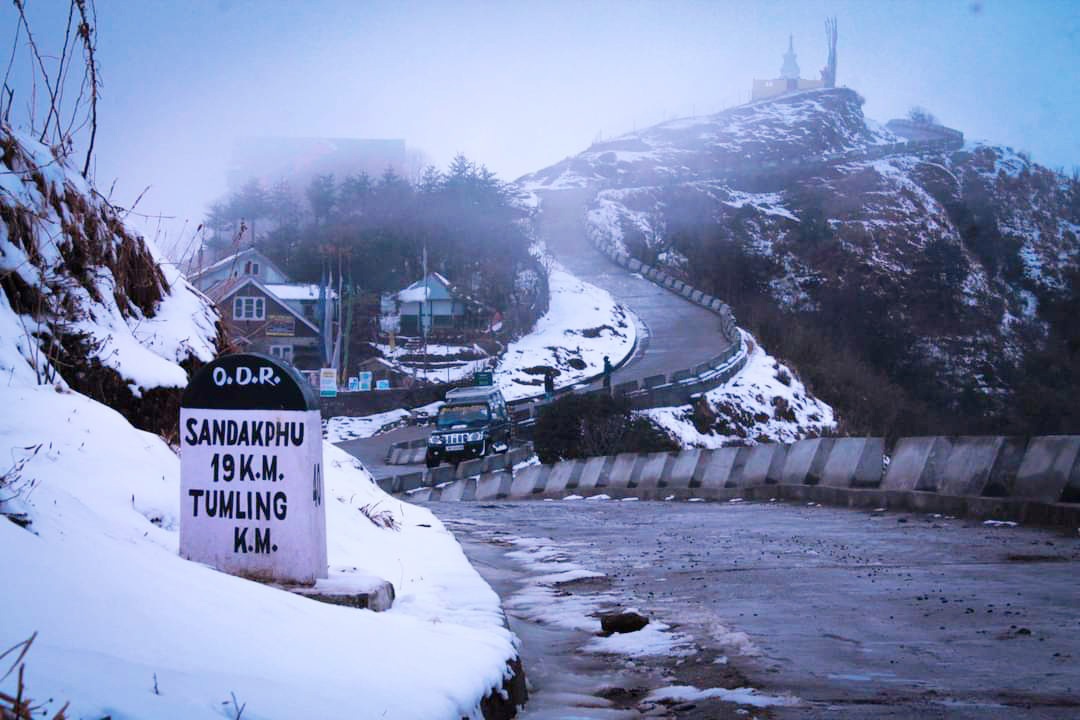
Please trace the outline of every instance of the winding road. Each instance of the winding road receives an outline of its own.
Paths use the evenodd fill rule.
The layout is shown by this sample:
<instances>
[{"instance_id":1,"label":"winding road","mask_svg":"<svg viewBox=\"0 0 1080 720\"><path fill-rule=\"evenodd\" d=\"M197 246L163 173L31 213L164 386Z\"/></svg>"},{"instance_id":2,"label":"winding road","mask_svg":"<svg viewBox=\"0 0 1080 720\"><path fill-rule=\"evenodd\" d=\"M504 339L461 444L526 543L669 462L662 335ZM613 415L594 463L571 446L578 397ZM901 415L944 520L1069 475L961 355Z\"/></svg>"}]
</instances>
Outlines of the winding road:
<instances>
[{"instance_id":1,"label":"winding road","mask_svg":"<svg viewBox=\"0 0 1080 720\"><path fill-rule=\"evenodd\" d=\"M590 190L543 191L537 233L555 259L577 277L607 291L620 303L631 310L639 321L639 343L633 357L613 375L613 383L640 381L652 375L665 375L703 363L725 351L731 343L722 335L717 315L636 274L629 273L596 250L588 239L585 224L586 203L596 191ZM416 469L420 466L388 466L385 461L388 450L393 443L425 438L429 429L421 427L405 427L373 437L343 442L339 446L362 461L376 479ZM600 387L597 380L587 387Z\"/></svg>"}]
</instances>

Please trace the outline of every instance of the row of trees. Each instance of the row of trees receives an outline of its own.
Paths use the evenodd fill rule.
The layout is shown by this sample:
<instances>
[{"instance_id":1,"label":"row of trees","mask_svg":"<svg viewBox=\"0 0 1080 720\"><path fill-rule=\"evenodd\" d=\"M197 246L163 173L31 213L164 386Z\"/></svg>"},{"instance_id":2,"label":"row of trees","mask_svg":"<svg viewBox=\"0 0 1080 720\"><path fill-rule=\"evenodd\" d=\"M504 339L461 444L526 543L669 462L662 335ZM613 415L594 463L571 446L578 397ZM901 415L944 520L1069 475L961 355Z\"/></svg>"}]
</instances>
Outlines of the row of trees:
<instances>
[{"instance_id":1,"label":"row of trees","mask_svg":"<svg viewBox=\"0 0 1080 720\"><path fill-rule=\"evenodd\" d=\"M539 269L529 253L530 239L511 189L486 168L459 154L444 171L429 166L414 185L389 168L377 179L363 172L338 179L331 175L316 176L299 192L286 178L267 189L255 179L211 206L204 224L208 231L206 246L217 255L252 243L298 281L317 282L329 276L374 293L398 290L421 277L426 258L428 270L440 272L465 291L482 306L527 326L538 312L535 285L524 291L516 281L524 269Z\"/></svg>"}]
</instances>

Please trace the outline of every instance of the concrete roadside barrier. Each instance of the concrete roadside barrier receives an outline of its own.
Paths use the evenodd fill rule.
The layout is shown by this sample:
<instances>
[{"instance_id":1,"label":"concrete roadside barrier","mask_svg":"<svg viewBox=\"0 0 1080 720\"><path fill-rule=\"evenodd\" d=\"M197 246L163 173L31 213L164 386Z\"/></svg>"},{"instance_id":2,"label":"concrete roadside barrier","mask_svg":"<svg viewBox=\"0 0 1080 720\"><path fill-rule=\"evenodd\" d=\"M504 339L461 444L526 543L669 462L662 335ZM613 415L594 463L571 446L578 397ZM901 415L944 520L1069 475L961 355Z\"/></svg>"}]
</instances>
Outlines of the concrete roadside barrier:
<instances>
[{"instance_id":1,"label":"concrete roadside barrier","mask_svg":"<svg viewBox=\"0 0 1080 720\"><path fill-rule=\"evenodd\" d=\"M575 473L579 472L579 466L583 464L577 460L564 460L554 464L546 480L543 492L543 497L559 498L567 494L573 483Z\"/></svg>"},{"instance_id":2,"label":"concrete roadside barrier","mask_svg":"<svg viewBox=\"0 0 1080 720\"><path fill-rule=\"evenodd\" d=\"M484 469L484 458L478 458L461 462L457 467L455 478L462 479L479 475Z\"/></svg>"},{"instance_id":3,"label":"concrete roadside barrier","mask_svg":"<svg viewBox=\"0 0 1080 720\"><path fill-rule=\"evenodd\" d=\"M900 438L893 451L891 459L882 487L890 491L937 491L938 465L943 464L948 455L950 448L948 441L940 437Z\"/></svg>"},{"instance_id":4,"label":"concrete roadside barrier","mask_svg":"<svg viewBox=\"0 0 1080 720\"><path fill-rule=\"evenodd\" d=\"M768 484L778 484L781 479L787 449L785 445L779 444L760 444L747 449L741 476L738 481L739 487L747 487L760 486Z\"/></svg>"},{"instance_id":5,"label":"concrete roadside barrier","mask_svg":"<svg viewBox=\"0 0 1080 720\"><path fill-rule=\"evenodd\" d=\"M533 454L529 447L519 447L510 450L506 455L508 467L513 467L526 460Z\"/></svg>"},{"instance_id":6,"label":"concrete roadside barrier","mask_svg":"<svg viewBox=\"0 0 1080 720\"><path fill-rule=\"evenodd\" d=\"M456 468L451 465L441 465L427 470L426 479L426 484L433 485L444 483L454 479Z\"/></svg>"},{"instance_id":7,"label":"concrete roadside barrier","mask_svg":"<svg viewBox=\"0 0 1080 720\"><path fill-rule=\"evenodd\" d=\"M500 500L509 497L513 477L511 473L504 470L482 474L476 481L475 498L478 501Z\"/></svg>"},{"instance_id":8,"label":"concrete roadside barrier","mask_svg":"<svg viewBox=\"0 0 1080 720\"><path fill-rule=\"evenodd\" d=\"M507 453L500 453L487 456L483 458L482 473L489 473L507 468L508 462L508 458Z\"/></svg>"},{"instance_id":9,"label":"concrete roadside barrier","mask_svg":"<svg viewBox=\"0 0 1080 720\"><path fill-rule=\"evenodd\" d=\"M666 375L654 375L645 377L642 382L645 389L651 389L666 384L667 380Z\"/></svg>"},{"instance_id":10,"label":"concrete roadside barrier","mask_svg":"<svg viewBox=\"0 0 1080 720\"><path fill-rule=\"evenodd\" d=\"M610 494L619 493L626 495L633 476L634 469L638 462L639 453L622 453L616 455L609 473L606 492Z\"/></svg>"},{"instance_id":11,"label":"concrete roadside barrier","mask_svg":"<svg viewBox=\"0 0 1080 720\"><path fill-rule=\"evenodd\" d=\"M821 484L825 486L855 488L876 488L881 485L884 460L884 438L847 437L835 439L822 472Z\"/></svg>"},{"instance_id":12,"label":"concrete roadside barrier","mask_svg":"<svg viewBox=\"0 0 1080 720\"><path fill-rule=\"evenodd\" d=\"M720 489L738 487L748 450L746 447L727 447L712 451L702 476L702 488Z\"/></svg>"},{"instance_id":13,"label":"concrete roadside barrier","mask_svg":"<svg viewBox=\"0 0 1080 720\"><path fill-rule=\"evenodd\" d=\"M602 492L602 488L606 486L611 469L615 461L615 456L597 456L588 458L584 462L578 485L578 493L584 495Z\"/></svg>"},{"instance_id":14,"label":"concrete roadside barrier","mask_svg":"<svg viewBox=\"0 0 1080 720\"><path fill-rule=\"evenodd\" d=\"M511 499L531 499L535 494L543 492L547 475L553 466L537 464L528 466L515 473L511 484L510 495Z\"/></svg>"},{"instance_id":15,"label":"concrete roadside barrier","mask_svg":"<svg viewBox=\"0 0 1080 720\"><path fill-rule=\"evenodd\" d=\"M664 471L673 454L668 452L658 452L640 456L639 461L635 468L634 486L636 490L635 496L645 499L651 499L656 497L664 481Z\"/></svg>"},{"instance_id":16,"label":"concrete roadside barrier","mask_svg":"<svg viewBox=\"0 0 1080 720\"><path fill-rule=\"evenodd\" d=\"M395 485L394 492L398 493L407 492L424 486L425 475L422 471L418 471L397 476Z\"/></svg>"},{"instance_id":17,"label":"concrete roadside barrier","mask_svg":"<svg viewBox=\"0 0 1080 720\"><path fill-rule=\"evenodd\" d=\"M991 496L1004 497L1013 495L1012 487L1024 455L1026 439L1019 437L983 436L960 436L952 439L950 452L941 467L938 482L938 493L954 496Z\"/></svg>"},{"instance_id":18,"label":"concrete roadside barrier","mask_svg":"<svg viewBox=\"0 0 1080 720\"><path fill-rule=\"evenodd\" d=\"M467 481L459 479L439 489L439 493L438 500L444 502L457 502L463 500L463 497ZM432 500L436 499L433 493ZM473 484L475 488L475 480Z\"/></svg>"},{"instance_id":19,"label":"concrete roadside barrier","mask_svg":"<svg viewBox=\"0 0 1080 720\"><path fill-rule=\"evenodd\" d=\"M820 483L827 460L835 438L811 438L798 441L791 445L786 453L784 467L781 474L781 483L787 485L816 485Z\"/></svg>"},{"instance_id":20,"label":"concrete roadside barrier","mask_svg":"<svg viewBox=\"0 0 1080 720\"><path fill-rule=\"evenodd\" d=\"M1019 469L1013 491L1016 497L1035 499L1050 503L1059 502L1069 489L1080 487L1080 468L1077 463L1080 458L1080 436L1040 436L1031 438Z\"/></svg>"},{"instance_id":21,"label":"concrete roadside barrier","mask_svg":"<svg viewBox=\"0 0 1080 720\"><path fill-rule=\"evenodd\" d=\"M705 456L703 451L699 449L689 449L674 454L673 460L667 480L666 485L677 497L687 497L691 488L699 486L699 482L695 484L695 475L701 462Z\"/></svg>"}]
</instances>

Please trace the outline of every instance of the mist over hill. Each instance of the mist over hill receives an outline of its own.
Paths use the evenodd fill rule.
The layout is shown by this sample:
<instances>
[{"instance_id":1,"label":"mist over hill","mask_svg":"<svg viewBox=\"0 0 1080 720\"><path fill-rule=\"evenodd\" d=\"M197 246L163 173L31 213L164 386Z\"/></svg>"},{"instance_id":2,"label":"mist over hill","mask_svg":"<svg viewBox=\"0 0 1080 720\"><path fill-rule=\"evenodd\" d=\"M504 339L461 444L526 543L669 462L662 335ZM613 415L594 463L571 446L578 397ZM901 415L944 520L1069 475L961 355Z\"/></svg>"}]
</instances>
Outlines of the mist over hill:
<instances>
[{"instance_id":1,"label":"mist over hill","mask_svg":"<svg viewBox=\"0 0 1080 720\"><path fill-rule=\"evenodd\" d=\"M1076 432L1080 427L1069 399L1080 383L1080 333L1070 319L1079 310L1080 180L1031 162L1023 152L987 143L963 143L956 131L931 124L883 126L863 116L861 96L848 88L798 92L704 117L676 120L595 145L584 152L518 181L527 189L590 188L589 232L622 244L629 254L667 270L732 304L740 323L756 334L774 354L794 364L814 393L838 409L842 431L890 434Z\"/></svg>"}]
</instances>

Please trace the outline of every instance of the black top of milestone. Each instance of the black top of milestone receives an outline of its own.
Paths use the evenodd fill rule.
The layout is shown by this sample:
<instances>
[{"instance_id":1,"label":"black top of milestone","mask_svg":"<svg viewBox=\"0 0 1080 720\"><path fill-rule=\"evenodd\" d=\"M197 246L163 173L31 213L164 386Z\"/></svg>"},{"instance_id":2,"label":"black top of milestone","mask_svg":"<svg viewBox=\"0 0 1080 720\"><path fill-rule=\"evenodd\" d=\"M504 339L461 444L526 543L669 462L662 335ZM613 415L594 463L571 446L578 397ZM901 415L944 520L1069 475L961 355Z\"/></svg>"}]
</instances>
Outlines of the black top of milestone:
<instances>
[{"instance_id":1,"label":"black top of milestone","mask_svg":"<svg viewBox=\"0 0 1080 720\"><path fill-rule=\"evenodd\" d=\"M319 400L314 388L293 367L267 355L252 353L240 353L222 356L198 370L183 393L181 407L188 408L232 410L319 410Z\"/></svg>"}]
</instances>

